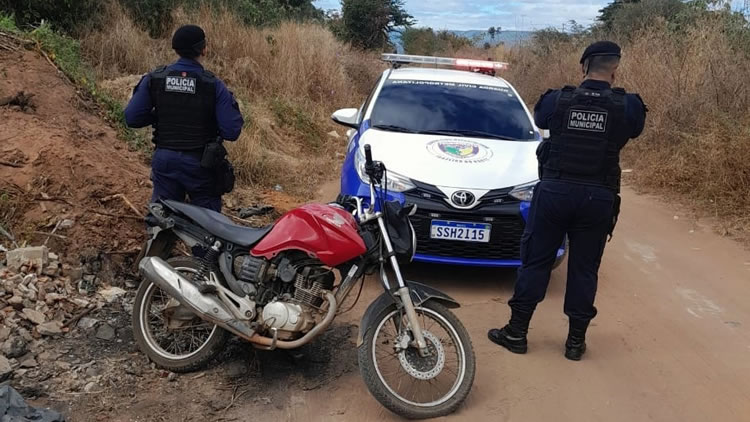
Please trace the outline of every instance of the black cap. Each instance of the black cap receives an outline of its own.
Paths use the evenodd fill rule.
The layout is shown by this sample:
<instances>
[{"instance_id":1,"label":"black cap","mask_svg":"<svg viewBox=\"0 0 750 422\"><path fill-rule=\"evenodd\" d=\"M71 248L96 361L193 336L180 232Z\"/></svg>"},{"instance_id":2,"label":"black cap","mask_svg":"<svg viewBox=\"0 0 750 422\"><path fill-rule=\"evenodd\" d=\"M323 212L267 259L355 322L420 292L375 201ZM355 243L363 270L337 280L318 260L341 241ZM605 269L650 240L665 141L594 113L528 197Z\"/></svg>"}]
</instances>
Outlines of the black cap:
<instances>
[{"instance_id":1,"label":"black cap","mask_svg":"<svg viewBox=\"0 0 750 422\"><path fill-rule=\"evenodd\" d=\"M614 56L621 57L621 50L620 46L613 42L609 41L598 41L588 46L584 52L579 63L583 64L588 58L595 56Z\"/></svg>"},{"instance_id":2,"label":"black cap","mask_svg":"<svg viewBox=\"0 0 750 422\"><path fill-rule=\"evenodd\" d=\"M205 32L199 26L193 25L184 25L177 29L172 39L172 48L182 55L195 56L199 55L205 46L206 45L205 36Z\"/></svg>"}]
</instances>

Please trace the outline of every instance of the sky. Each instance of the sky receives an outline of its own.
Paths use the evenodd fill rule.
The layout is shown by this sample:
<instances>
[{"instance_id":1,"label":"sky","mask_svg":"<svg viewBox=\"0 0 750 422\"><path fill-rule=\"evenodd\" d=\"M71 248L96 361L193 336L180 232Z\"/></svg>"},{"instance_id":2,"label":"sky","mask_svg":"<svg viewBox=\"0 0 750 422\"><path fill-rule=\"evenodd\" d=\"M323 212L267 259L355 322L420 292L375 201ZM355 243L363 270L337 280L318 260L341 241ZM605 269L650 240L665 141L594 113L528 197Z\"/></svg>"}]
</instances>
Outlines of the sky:
<instances>
[{"instance_id":1,"label":"sky","mask_svg":"<svg viewBox=\"0 0 750 422\"><path fill-rule=\"evenodd\" d=\"M428 26L438 30L442 29L461 30L479 29L484 30L492 26L500 27L504 30L535 30L553 26L562 29L563 24L571 20L575 20L586 27L594 22L599 10L611 1L607 0L534 0L520 1L498 0L405 0L406 10L417 19L417 26ZM316 0L314 5L325 10L332 9L340 9L340 0ZM732 0L735 6L740 7L744 0Z\"/></svg>"}]
</instances>

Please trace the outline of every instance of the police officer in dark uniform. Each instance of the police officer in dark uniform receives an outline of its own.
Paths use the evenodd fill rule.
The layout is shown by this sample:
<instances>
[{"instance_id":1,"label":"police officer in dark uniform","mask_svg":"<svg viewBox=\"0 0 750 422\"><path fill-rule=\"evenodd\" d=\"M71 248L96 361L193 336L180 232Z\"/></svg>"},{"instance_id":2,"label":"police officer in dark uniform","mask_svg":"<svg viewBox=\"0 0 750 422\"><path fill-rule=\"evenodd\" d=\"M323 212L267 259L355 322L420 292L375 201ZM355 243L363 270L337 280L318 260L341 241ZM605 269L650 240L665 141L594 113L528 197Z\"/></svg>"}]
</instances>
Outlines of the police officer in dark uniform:
<instances>
[{"instance_id":1,"label":"police officer in dark uniform","mask_svg":"<svg viewBox=\"0 0 750 422\"><path fill-rule=\"evenodd\" d=\"M226 151L221 144L222 140L235 141L240 135L244 122L236 100L221 80L203 68L200 62L206 53L206 39L204 31L196 25L187 25L179 28L173 36L172 47L180 57L175 63L158 68L143 77L134 90L133 96L125 111L127 126L138 128L153 125L154 129L153 141L156 148L152 161L153 201L164 199L184 201L187 196L192 204L217 211L221 211L221 195L231 190L234 183L233 169L226 159Z\"/></svg>"},{"instance_id":2,"label":"police officer in dark uniform","mask_svg":"<svg viewBox=\"0 0 750 422\"><path fill-rule=\"evenodd\" d=\"M551 137L543 142L537 150L541 180L535 189L521 248L522 265L519 272L514 294L509 303L512 312L509 323L501 329L489 330L489 339L515 353L526 353L528 327L536 306L545 296L556 254L566 235L569 241L568 274L564 310L569 319L569 331L564 354L570 360L580 360L586 349L585 336L589 323L597 314L594 302L601 259L607 239L613 232L619 210L620 175L619 153L629 140L640 135L644 127L647 109L638 94L627 94L622 88L611 88L621 56L621 48L613 42L601 41L588 46L580 61L585 79L579 87L567 86L560 90L550 90L541 97L535 108L535 122L540 129L550 129Z\"/></svg>"}]
</instances>

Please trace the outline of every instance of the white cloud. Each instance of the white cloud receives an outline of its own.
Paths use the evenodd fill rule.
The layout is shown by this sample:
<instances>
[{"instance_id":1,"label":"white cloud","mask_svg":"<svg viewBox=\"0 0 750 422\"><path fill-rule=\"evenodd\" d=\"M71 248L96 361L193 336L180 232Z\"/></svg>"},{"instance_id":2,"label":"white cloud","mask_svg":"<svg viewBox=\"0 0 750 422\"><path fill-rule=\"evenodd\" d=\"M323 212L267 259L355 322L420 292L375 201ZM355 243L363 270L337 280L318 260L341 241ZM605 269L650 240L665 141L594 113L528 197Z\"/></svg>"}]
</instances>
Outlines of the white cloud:
<instances>
[{"instance_id":1,"label":"white cloud","mask_svg":"<svg viewBox=\"0 0 750 422\"><path fill-rule=\"evenodd\" d=\"M600 9L612 0L467 0L405 0L406 10L417 19L417 26L428 26L438 29L466 30L471 29L486 29L492 26L499 26L505 30L533 30L552 26L559 27L571 20L576 20L579 24L588 25L594 22ZM315 6L324 9L340 9L340 0L315 0ZM735 9L741 8L742 0L731 0Z\"/></svg>"},{"instance_id":2,"label":"white cloud","mask_svg":"<svg viewBox=\"0 0 750 422\"><path fill-rule=\"evenodd\" d=\"M485 29L491 26L499 26L507 30L519 29L530 30L542 28L553 25L558 27L572 19L584 24L591 24L602 7L607 4L607 0L572 1L568 0L505 1L501 0L470 0L466 1L454 0L406 0L406 10L417 19L417 26L428 26L438 29ZM337 0L317 0L315 3L317 7L325 9L339 9L341 3Z\"/></svg>"}]
</instances>

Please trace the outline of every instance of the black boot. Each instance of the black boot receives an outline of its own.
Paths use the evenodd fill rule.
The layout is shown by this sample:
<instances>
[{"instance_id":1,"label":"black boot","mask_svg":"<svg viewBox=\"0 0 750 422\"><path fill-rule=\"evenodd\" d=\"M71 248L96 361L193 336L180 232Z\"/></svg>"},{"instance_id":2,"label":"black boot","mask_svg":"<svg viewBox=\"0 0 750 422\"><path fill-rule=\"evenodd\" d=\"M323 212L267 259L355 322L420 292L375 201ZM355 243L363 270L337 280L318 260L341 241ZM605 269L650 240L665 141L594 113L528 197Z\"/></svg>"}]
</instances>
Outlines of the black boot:
<instances>
[{"instance_id":1,"label":"black boot","mask_svg":"<svg viewBox=\"0 0 750 422\"><path fill-rule=\"evenodd\" d=\"M569 331L567 340L565 346L566 348L565 353L565 357L570 360L576 361L580 361L586 350L585 336L590 321L577 321L571 320L569 326Z\"/></svg>"},{"instance_id":2,"label":"black boot","mask_svg":"<svg viewBox=\"0 0 750 422\"><path fill-rule=\"evenodd\" d=\"M507 349L513 353L520 354L525 354L527 351L527 335L529 323L533 313L526 313L513 310L509 323L501 329L493 329L488 332L488 338L493 342Z\"/></svg>"}]
</instances>

